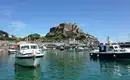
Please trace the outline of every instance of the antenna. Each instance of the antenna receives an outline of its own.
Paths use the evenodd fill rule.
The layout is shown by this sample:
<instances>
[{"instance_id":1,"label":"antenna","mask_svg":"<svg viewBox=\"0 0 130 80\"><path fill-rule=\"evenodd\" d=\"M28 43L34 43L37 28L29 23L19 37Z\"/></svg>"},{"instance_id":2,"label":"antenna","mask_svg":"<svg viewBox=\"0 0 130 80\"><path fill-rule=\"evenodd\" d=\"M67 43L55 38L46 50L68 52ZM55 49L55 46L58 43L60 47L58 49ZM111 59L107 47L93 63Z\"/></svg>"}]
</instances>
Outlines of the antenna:
<instances>
[{"instance_id":1,"label":"antenna","mask_svg":"<svg viewBox=\"0 0 130 80\"><path fill-rule=\"evenodd\" d=\"M118 35L117 37L117 44L118 42Z\"/></svg>"},{"instance_id":2,"label":"antenna","mask_svg":"<svg viewBox=\"0 0 130 80\"><path fill-rule=\"evenodd\" d=\"M108 44L110 42L109 38L110 39L108 35L107 40Z\"/></svg>"},{"instance_id":3,"label":"antenna","mask_svg":"<svg viewBox=\"0 0 130 80\"><path fill-rule=\"evenodd\" d=\"M108 45L110 45L110 37L108 35L107 40Z\"/></svg>"},{"instance_id":4,"label":"antenna","mask_svg":"<svg viewBox=\"0 0 130 80\"><path fill-rule=\"evenodd\" d=\"M130 43L130 33L128 33L128 38Z\"/></svg>"}]
</instances>

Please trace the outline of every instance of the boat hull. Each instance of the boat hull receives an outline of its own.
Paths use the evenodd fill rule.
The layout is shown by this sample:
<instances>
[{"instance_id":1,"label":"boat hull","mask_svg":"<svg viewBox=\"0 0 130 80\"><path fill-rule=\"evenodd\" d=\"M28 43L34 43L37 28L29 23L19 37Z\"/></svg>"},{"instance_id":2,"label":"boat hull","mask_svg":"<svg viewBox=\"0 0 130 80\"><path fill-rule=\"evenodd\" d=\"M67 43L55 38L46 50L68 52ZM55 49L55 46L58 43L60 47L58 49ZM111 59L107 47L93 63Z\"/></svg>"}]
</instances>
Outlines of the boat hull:
<instances>
[{"instance_id":1,"label":"boat hull","mask_svg":"<svg viewBox=\"0 0 130 80\"><path fill-rule=\"evenodd\" d=\"M91 58L96 58L109 59L130 59L130 52L122 52L124 53L118 52L112 52L114 53L108 52L92 52L94 53L90 53Z\"/></svg>"},{"instance_id":2,"label":"boat hull","mask_svg":"<svg viewBox=\"0 0 130 80\"><path fill-rule=\"evenodd\" d=\"M13 54L17 52L16 50L8 50L9 55L10 54Z\"/></svg>"},{"instance_id":3,"label":"boat hull","mask_svg":"<svg viewBox=\"0 0 130 80\"><path fill-rule=\"evenodd\" d=\"M84 51L84 49L75 49L76 52L80 52Z\"/></svg>"},{"instance_id":4,"label":"boat hull","mask_svg":"<svg viewBox=\"0 0 130 80\"><path fill-rule=\"evenodd\" d=\"M35 67L36 67L40 64L41 58L42 60L43 55L39 55L41 56L24 56L26 57L20 56L15 56L15 63L22 66Z\"/></svg>"}]
</instances>

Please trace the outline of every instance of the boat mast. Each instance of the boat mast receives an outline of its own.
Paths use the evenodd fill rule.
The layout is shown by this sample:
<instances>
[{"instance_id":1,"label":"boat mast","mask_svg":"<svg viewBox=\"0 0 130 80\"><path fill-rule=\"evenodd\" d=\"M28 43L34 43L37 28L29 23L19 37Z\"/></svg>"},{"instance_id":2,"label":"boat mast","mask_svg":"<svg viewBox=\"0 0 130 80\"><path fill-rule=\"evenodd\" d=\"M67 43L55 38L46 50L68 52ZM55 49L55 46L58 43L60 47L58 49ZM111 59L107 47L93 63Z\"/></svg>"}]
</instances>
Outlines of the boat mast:
<instances>
[{"instance_id":1,"label":"boat mast","mask_svg":"<svg viewBox=\"0 0 130 80\"><path fill-rule=\"evenodd\" d=\"M108 35L107 40L108 45L110 45L110 39Z\"/></svg>"}]
</instances>

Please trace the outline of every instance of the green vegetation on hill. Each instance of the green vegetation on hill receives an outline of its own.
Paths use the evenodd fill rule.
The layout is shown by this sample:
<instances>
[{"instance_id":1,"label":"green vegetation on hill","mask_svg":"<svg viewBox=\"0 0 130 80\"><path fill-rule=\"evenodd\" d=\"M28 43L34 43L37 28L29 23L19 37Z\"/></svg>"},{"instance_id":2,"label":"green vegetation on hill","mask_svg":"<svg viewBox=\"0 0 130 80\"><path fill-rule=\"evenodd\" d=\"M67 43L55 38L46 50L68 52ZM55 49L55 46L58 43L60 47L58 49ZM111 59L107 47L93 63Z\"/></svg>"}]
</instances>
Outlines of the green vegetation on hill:
<instances>
[{"instance_id":1,"label":"green vegetation on hill","mask_svg":"<svg viewBox=\"0 0 130 80\"><path fill-rule=\"evenodd\" d=\"M58 26L50 28L50 30L47 34L43 39L45 40L49 39L50 40L59 40L64 39L75 38L77 40L83 40L88 39L89 41L89 39L93 40L91 39L96 40L97 40L95 37L89 34L83 32L78 26L78 24L77 26L74 22L74 24L70 23L66 24L68 23L62 23L58 25Z\"/></svg>"},{"instance_id":2,"label":"green vegetation on hill","mask_svg":"<svg viewBox=\"0 0 130 80\"><path fill-rule=\"evenodd\" d=\"M23 41L27 40L25 41L34 41L38 40L43 41L57 41L68 40L69 38L73 38L73 39L75 38L77 40L82 40L86 41L99 42L96 37L93 36L87 33L85 33L79 28L77 24L73 23L75 24L69 23L62 23L57 26L50 28L50 31L46 34L47 35L43 37L39 36L41 35L36 33L30 34L27 36L23 38L13 37L15 38L10 38L8 33L4 31L0 30L0 40L8 40L8 41L12 40L18 42Z\"/></svg>"},{"instance_id":3,"label":"green vegetation on hill","mask_svg":"<svg viewBox=\"0 0 130 80\"><path fill-rule=\"evenodd\" d=\"M39 39L40 38L40 34L35 33L33 34L28 35L28 39L33 41Z\"/></svg>"}]
</instances>

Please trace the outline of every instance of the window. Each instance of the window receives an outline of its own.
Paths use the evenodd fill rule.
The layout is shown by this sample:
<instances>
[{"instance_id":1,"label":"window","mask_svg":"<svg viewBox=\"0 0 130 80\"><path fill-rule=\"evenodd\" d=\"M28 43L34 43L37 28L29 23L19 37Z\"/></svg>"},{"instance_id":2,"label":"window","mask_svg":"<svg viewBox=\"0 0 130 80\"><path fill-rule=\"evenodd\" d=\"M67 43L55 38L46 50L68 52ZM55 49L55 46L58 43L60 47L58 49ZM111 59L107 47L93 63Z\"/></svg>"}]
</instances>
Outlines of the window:
<instances>
[{"instance_id":1,"label":"window","mask_svg":"<svg viewBox=\"0 0 130 80\"><path fill-rule=\"evenodd\" d=\"M116 45L114 48L118 48Z\"/></svg>"},{"instance_id":2,"label":"window","mask_svg":"<svg viewBox=\"0 0 130 80\"><path fill-rule=\"evenodd\" d=\"M21 49L26 50L24 49L29 49L29 46L21 46Z\"/></svg>"},{"instance_id":3,"label":"window","mask_svg":"<svg viewBox=\"0 0 130 80\"><path fill-rule=\"evenodd\" d=\"M113 50L113 46L110 46L109 49L109 51L112 51Z\"/></svg>"},{"instance_id":4,"label":"window","mask_svg":"<svg viewBox=\"0 0 130 80\"><path fill-rule=\"evenodd\" d=\"M113 46L110 46L109 49L113 49Z\"/></svg>"},{"instance_id":5,"label":"window","mask_svg":"<svg viewBox=\"0 0 130 80\"><path fill-rule=\"evenodd\" d=\"M32 45L31 48L32 49L37 49L37 46L36 45Z\"/></svg>"}]
</instances>

